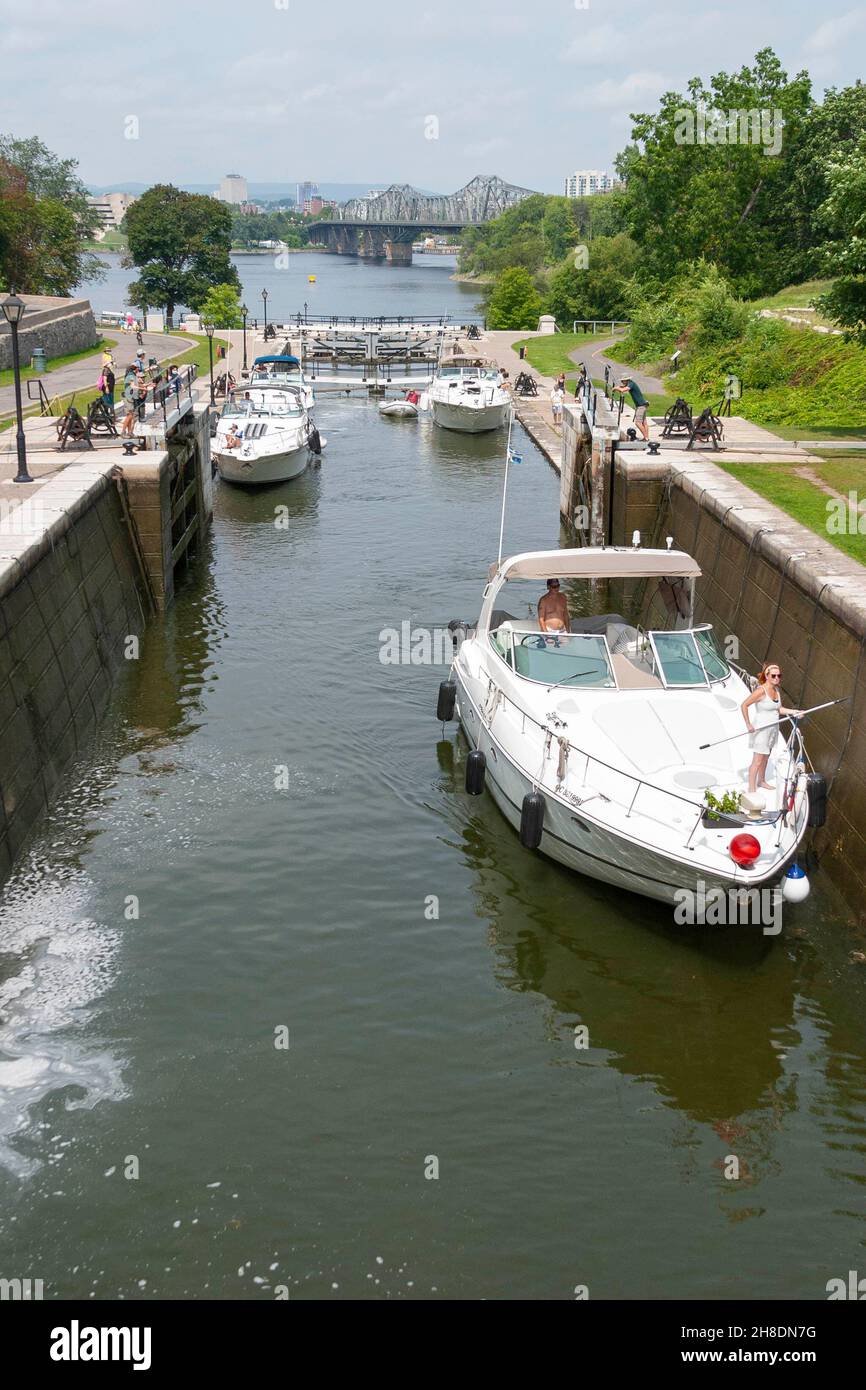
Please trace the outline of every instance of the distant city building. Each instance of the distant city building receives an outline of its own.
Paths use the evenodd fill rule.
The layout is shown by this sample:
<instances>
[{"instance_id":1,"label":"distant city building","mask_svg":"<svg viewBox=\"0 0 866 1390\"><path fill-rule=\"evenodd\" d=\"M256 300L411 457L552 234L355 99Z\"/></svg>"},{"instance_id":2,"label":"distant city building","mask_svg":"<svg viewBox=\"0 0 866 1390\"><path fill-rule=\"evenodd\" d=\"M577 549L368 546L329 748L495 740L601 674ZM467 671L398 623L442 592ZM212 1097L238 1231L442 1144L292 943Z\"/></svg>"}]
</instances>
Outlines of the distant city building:
<instances>
[{"instance_id":1,"label":"distant city building","mask_svg":"<svg viewBox=\"0 0 866 1390\"><path fill-rule=\"evenodd\" d=\"M220 200L233 205L241 205L249 201L247 179L237 174L227 174L221 181L219 190L215 196Z\"/></svg>"},{"instance_id":2,"label":"distant city building","mask_svg":"<svg viewBox=\"0 0 866 1390\"><path fill-rule=\"evenodd\" d=\"M136 200L134 196L121 192L114 192L107 194L88 197L88 202L95 210L99 218L102 235L109 230L114 230L118 228L127 210Z\"/></svg>"},{"instance_id":3,"label":"distant city building","mask_svg":"<svg viewBox=\"0 0 866 1390\"><path fill-rule=\"evenodd\" d=\"M598 170L583 170L567 176L565 183L565 196L571 198L588 196L598 193L610 191L615 185L615 181L606 171Z\"/></svg>"},{"instance_id":4,"label":"distant city building","mask_svg":"<svg viewBox=\"0 0 866 1390\"><path fill-rule=\"evenodd\" d=\"M317 215L325 209L332 209L337 207L336 201L324 199L319 196L314 196L305 200L301 210L308 215Z\"/></svg>"},{"instance_id":5,"label":"distant city building","mask_svg":"<svg viewBox=\"0 0 866 1390\"><path fill-rule=\"evenodd\" d=\"M261 214L265 211L261 205L254 202L245 201L239 205L239 211L243 214Z\"/></svg>"},{"instance_id":6,"label":"distant city building","mask_svg":"<svg viewBox=\"0 0 866 1390\"><path fill-rule=\"evenodd\" d=\"M307 181L302 183L297 184L297 207L301 210L305 210L305 204L315 198L319 197L319 188L317 183L311 181Z\"/></svg>"}]
</instances>

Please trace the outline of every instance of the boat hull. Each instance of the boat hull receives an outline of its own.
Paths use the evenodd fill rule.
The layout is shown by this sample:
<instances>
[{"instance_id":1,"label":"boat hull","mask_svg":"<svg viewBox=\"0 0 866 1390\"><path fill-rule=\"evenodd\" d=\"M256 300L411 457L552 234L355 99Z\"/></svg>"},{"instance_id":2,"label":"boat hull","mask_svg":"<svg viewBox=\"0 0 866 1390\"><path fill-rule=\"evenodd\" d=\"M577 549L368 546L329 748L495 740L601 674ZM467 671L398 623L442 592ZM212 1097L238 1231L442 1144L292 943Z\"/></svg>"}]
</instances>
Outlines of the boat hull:
<instances>
[{"instance_id":1,"label":"boat hull","mask_svg":"<svg viewBox=\"0 0 866 1390\"><path fill-rule=\"evenodd\" d=\"M432 399L431 403L432 415L435 424L443 428L460 432L475 433L491 431L505 426L508 418L509 402L487 406L473 407L450 404Z\"/></svg>"},{"instance_id":2,"label":"boat hull","mask_svg":"<svg viewBox=\"0 0 866 1390\"><path fill-rule=\"evenodd\" d=\"M241 451L216 452L214 456L220 476L225 481L246 485L264 485L291 480L301 475L306 469L310 460L310 452L306 443L297 448L273 455L247 458L241 457Z\"/></svg>"},{"instance_id":3,"label":"boat hull","mask_svg":"<svg viewBox=\"0 0 866 1390\"><path fill-rule=\"evenodd\" d=\"M699 865L693 867L648 846L642 846L591 819L578 807L553 796L518 767L489 729L460 676L459 670L454 671L457 687L456 714L469 744L483 752L486 758L485 785L497 807L516 832L520 831L523 797L541 789L545 802L544 826L539 853L582 875L672 906L681 903L683 889L693 893L697 899L716 890L726 894L748 886ZM785 862L762 879L756 876L749 888L769 890L778 883L785 866L794 858L795 846Z\"/></svg>"}]
</instances>

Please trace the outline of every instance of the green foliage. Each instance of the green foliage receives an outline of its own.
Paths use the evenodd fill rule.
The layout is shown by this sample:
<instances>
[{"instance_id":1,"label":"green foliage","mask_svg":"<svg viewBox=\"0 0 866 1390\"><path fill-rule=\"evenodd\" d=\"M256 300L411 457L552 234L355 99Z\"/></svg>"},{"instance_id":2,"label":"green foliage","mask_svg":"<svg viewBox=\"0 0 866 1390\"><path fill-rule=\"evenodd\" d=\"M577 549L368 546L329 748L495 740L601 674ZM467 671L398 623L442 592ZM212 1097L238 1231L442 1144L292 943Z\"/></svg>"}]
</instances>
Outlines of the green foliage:
<instances>
[{"instance_id":1,"label":"green foliage","mask_svg":"<svg viewBox=\"0 0 866 1390\"><path fill-rule=\"evenodd\" d=\"M36 137L20 140L10 136L0 136L0 284L5 288L13 287L26 293L68 295L83 278L100 278L104 272L98 260L84 249L84 243L93 235L98 222L94 211L87 201L86 189L76 175L77 161L59 159Z\"/></svg>"},{"instance_id":2,"label":"green foliage","mask_svg":"<svg viewBox=\"0 0 866 1390\"><path fill-rule=\"evenodd\" d=\"M309 219L300 214L283 210L259 213L243 213L236 210L232 216L231 236L233 245L247 248L258 242L269 241L283 241L288 247L297 249L307 244L310 239Z\"/></svg>"},{"instance_id":3,"label":"green foliage","mask_svg":"<svg viewBox=\"0 0 866 1390\"><path fill-rule=\"evenodd\" d=\"M625 234L621 233L612 237L600 236L589 242L587 268L583 268L572 253L551 276L547 301L548 311L554 315L558 323L570 326L575 320L599 317L628 318L630 299L627 284L639 269L640 257L639 247Z\"/></svg>"},{"instance_id":4,"label":"green foliage","mask_svg":"<svg viewBox=\"0 0 866 1390\"><path fill-rule=\"evenodd\" d=\"M823 261L826 271L839 277L831 289L817 300L817 306L829 317L845 328L850 336L866 347L866 133L845 158L832 164L827 173L830 191L822 210L825 223L838 239L825 246Z\"/></svg>"},{"instance_id":5,"label":"green foliage","mask_svg":"<svg viewBox=\"0 0 866 1390\"><path fill-rule=\"evenodd\" d=\"M176 305L182 303L197 311L213 286L230 284L240 290L239 275L229 259L231 244L231 212L228 206L211 197L184 192L170 185L157 185L146 191L127 211L123 225L129 244L129 252L123 264L140 268L139 278L129 286L130 301L138 306L165 305L169 323Z\"/></svg>"},{"instance_id":6,"label":"green foliage","mask_svg":"<svg viewBox=\"0 0 866 1390\"><path fill-rule=\"evenodd\" d=\"M569 199L562 197L550 198L544 211L542 222L542 232L544 243L545 260L547 264L554 264L562 260L577 241L577 229Z\"/></svg>"},{"instance_id":7,"label":"green foliage","mask_svg":"<svg viewBox=\"0 0 866 1390\"><path fill-rule=\"evenodd\" d=\"M220 284L210 289L199 307L199 312L203 322L211 322L219 329L241 329L243 321L240 309L240 298L234 284Z\"/></svg>"},{"instance_id":8,"label":"green foliage","mask_svg":"<svg viewBox=\"0 0 866 1390\"><path fill-rule=\"evenodd\" d=\"M791 242L791 222L780 213L788 197L793 155L813 107L809 77L804 71L790 81L771 49L758 52L753 65L733 74L719 73L706 84L698 77L688 82L686 95L666 92L656 113L632 115L635 146L624 152L616 166L626 176L629 230L644 252L646 273L659 278L674 278L683 264L704 258L721 266L741 294L752 295L779 287L790 279L787 252ZM712 124L713 113L746 112L779 112L784 126L767 125L768 143L740 139L746 129ZM708 113L707 139L699 138L697 113ZM776 132L781 135L781 149L768 142ZM682 113L692 111L691 127Z\"/></svg>"},{"instance_id":9,"label":"green foliage","mask_svg":"<svg viewBox=\"0 0 866 1390\"><path fill-rule=\"evenodd\" d=\"M534 286L529 272L524 267L513 267L502 271L497 277L490 299L487 314L488 328L493 329L536 329L543 307L541 299Z\"/></svg>"},{"instance_id":10,"label":"green foliage","mask_svg":"<svg viewBox=\"0 0 866 1390\"><path fill-rule=\"evenodd\" d=\"M708 788L705 792L705 801L708 819L716 821L723 815L737 814L740 810L740 802L739 793L729 792L724 793L721 798L717 798Z\"/></svg>"}]
</instances>

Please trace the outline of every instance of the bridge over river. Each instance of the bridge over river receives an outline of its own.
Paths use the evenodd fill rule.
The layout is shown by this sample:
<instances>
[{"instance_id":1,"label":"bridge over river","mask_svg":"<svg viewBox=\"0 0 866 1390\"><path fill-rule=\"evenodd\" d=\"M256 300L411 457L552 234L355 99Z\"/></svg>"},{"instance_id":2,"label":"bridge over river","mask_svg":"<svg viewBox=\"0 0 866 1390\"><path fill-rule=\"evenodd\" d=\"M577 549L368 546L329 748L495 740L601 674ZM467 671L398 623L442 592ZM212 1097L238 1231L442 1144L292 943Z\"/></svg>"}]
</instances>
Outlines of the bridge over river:
<instances>
[{"instance_id":1,"label":"bridge over river","mask_svg":"<svg viewBox=\"0 0 866 1390\"><path fill-rule=\"evenodd\" d=\"M425 234L444 233L455 235L468 226L481 225L532 195L532 191L509 184L497 176L478 176L451 195L426 195L408 185L394 185L376 196L354 199L342 205L335 217L318 223L324 246L333 253L383 259L402 264L411 263L413 242Z\"/></svg>"}]
</instances>

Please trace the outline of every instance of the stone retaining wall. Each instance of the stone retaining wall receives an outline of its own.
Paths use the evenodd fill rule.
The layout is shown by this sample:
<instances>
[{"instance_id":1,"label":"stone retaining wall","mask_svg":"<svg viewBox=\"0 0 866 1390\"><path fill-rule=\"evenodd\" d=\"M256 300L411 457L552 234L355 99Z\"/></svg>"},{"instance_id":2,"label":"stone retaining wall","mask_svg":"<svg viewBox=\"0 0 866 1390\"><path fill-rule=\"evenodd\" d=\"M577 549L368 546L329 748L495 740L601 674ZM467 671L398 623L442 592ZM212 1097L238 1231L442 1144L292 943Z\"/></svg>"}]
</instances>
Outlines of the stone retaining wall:
<instances>
[{"instance_id":1,"label":"stone retaining wall","mask_svg":"<svg viewBox=\"0 0 866 1390\"><path fill-rule=\"evenodd\" d=\"M29 365L33 349L43 347L48 359L69 355L98 345L100 338L89 301L73 299L39 299L22 296L29 307L22 318L18 333L21 367ZM12 369L11 331L4 318L0 323L0 370ZM44 302L45 307L36 307Z\"/></svg>"}]
</instances>

